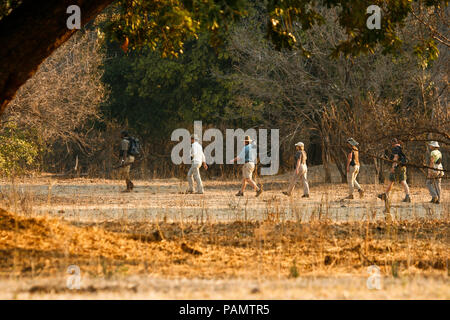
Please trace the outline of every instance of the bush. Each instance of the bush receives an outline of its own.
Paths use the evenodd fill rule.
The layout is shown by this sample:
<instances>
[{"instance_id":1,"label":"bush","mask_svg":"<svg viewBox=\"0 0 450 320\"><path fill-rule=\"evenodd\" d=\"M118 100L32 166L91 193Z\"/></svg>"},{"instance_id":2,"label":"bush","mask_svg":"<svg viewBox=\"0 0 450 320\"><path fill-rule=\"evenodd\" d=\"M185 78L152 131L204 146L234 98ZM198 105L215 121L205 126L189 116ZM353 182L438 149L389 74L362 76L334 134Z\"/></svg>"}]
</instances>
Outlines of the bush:
<instances>
[{"instance_id":1,"label":"bush","mask_svg":"<svg viewBox=\"0 0 450 320\"><path fill-rule=\"evenodd\" d=\"M13 124L9 123L0 130L0 174L7 176L19 174L25 174L37 164L37 159L41 150L30 133L19 129Z\"/></svg>"}]
</instances>

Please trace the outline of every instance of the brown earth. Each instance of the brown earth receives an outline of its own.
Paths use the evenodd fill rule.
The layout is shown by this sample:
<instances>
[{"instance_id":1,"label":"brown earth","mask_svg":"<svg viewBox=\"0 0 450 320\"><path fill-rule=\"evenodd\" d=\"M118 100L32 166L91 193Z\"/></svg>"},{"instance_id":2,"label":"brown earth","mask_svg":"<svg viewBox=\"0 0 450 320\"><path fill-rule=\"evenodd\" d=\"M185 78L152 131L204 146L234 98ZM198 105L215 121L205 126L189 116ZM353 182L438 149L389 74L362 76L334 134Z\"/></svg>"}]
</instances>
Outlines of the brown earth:
<instances>
[{"instance_id":1,"label":"brown earth","mask_svg":"<svg viewBox=\"0 0 450 320\"><path fill-rule=\"evenodd\" d=\"M394 221L384 219L382 202L373 198L380 186L366 185L368 197L351 201L338 200L346 191L345 185L315 185L312 199L303 200L300 193L291 198L283 198L279 194L286 182L275 177L262 197L255 199L252 193L238 203L233 194L237 181L208 181L206 194L201 196L177 194L182 184L171 180L137 181L137 192L130 194L120 193L120 181L82 179L68 180L40 180L24 181L7 191L4 186L2 205L17 213L0 209L0 297L12 298L27 294L25 298L41 297L148 298L214 298L204 286L214 287L213 293L226 298L263 298L267 297L292 298L301 293L303 297L336 298L359 298L366 295L378 298L450 298L449 272L449 216L447 194L440 206L426 204L427 194L423 187L412 186L413 204L395 204L398 210L423 210L426 214L398 215ZM378 266L387 291L376 295L365 287L370 265ZM80 266L84 284L78 292L66 288L67 269L71 265ZM182 280L190 281L184 284L185 296L170 287ZM125 212L140 206L147 214L137 219L136 212ZM328 213L333 207L340 214L348 218L339 219ZM213 219L213 213L222 210L227 219ZM307 287L293 285L303 280L309 281ZM413 291L403 291L405 281L410 284ZM363 214L359 216L349 214L350 210L360 210ZM301 215L306 209L313 210L310 216ZM124 211L108 214L114 207ZM172 216L166 214L169 207L174 209ZM397 188L395 201L402 195ZM431 285L427 292L419 288ZM156 281L164 287L155 288ZM355 289L347 292L346 285ZM329 200L323 202L324 193ZM325 284L320 279L328 279Z\"/></svg>"}]
</instances>

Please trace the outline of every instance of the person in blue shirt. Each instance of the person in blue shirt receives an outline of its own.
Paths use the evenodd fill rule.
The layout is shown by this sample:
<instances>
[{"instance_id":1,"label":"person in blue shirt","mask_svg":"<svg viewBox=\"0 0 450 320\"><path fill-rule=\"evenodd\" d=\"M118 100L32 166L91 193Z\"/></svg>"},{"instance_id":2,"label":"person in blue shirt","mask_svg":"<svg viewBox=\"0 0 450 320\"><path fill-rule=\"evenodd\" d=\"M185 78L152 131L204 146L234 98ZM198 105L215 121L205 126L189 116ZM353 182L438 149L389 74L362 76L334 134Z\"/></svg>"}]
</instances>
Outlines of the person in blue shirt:
<instances>
[{"instance_id":1,"label":"person in blue shirt","mask_svg":"<svg viewBox=\"0 0 450 320\"><path fill-rule=\"evenodd\" d=\"M252 141L251 136L245 136L244 142L245 146L244 147L236 158L230 160L230 163L233 163L239 160L243 159L245 163L242 168L243 178L242 186L240 191L235 196L243 196L247 184L249 184L253 187L256 192L256 198L262 193L262 185L258 186L252 178L252 176L255 166L257 155L257 149L256 142Z\"/></svg>"}]
</instances>

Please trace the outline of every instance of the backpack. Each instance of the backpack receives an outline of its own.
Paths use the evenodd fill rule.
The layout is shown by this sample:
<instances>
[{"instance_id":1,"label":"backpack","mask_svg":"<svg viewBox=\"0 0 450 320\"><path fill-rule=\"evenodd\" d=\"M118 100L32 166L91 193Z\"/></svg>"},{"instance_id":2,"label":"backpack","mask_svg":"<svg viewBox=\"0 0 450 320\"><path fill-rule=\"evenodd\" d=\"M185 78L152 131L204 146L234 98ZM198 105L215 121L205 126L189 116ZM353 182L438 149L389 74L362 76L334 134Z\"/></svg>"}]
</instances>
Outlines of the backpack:
<instances>
[{"instance_id":1,"label":"backpack","mask_svg":"<svg viewBox=\"0 0 450 320\"><path fill-rule=\"evenodd\" d=\"M133 137L129 137L128 139L130 143L129 142L129 147L127 153L133 156L138 156L140 153L140 147L141 149L140 143L138 138Z\"/></svg>"},{"instance_id":2,"label":"backpack","mask_svg":"<svg viewBox=\"0 0 450 320\"><path fill-rule=\"evenodd\" d=\"M402 165L407 165L405 164L409 161L408 160L406 156L403 152L403 150L401 150L399 154L399 158L400 162Z\"/></svg>"},{"instance_id":3,"label":"backpack","mask_svg":"<svg viewBox=\"0 0 450 320\"><path fill-rule=\"evenodd\" d=\"M401 146L395 147L398 151L396 152L398 155L398 160L402 166L407 165L405 164L409 161L408 160L406 156L403 152L403 150ZM392 153L391 158L392 161L394 157L394 156Z\"/></svg>"}]
</instances>

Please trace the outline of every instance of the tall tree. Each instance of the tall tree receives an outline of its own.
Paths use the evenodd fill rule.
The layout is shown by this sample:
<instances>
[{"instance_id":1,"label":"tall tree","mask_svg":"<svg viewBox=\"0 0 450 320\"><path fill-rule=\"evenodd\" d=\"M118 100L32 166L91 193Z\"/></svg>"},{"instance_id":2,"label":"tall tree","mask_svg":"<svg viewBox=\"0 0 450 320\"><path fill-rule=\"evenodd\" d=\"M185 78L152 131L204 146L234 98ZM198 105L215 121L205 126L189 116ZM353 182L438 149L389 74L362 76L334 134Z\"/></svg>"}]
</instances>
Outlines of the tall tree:
<instances>
[{"instance_id":1,"label":"tall tree","mask_svg":"<svg viewBox=\"0 0 450 320\"><path fill-rule=\"evenodd\" d=\"M3 112L20 87L35 73L38 67L51 53L72 36L75 31L67 28L67 8L71 5L78 5L81 9L81 23L84 25L114 1L110 0L2 0L0 19L0 100L0 114ZM399 0L268 0L267 5L267 33L278 48L291 48L301 43L291 32L297 23L305 30L309 29L316 23L323 22L323 18L315 9L316 4L329 7L337 7L341 9L338 21L350 38L336 45L335 53L356 54L363 52L374 52L374 48L380 43L387 52L395 52L400 44L396 28L402 24L411 12L411 1ZM161 49L163 53L179 54L185 40L205 30L210 32L213 42L220 42L221 31L226 29L229 21L245 14L246 0L118 0L117 4L121 9L119 14L112 19L111 31L120 42L124 41L132 48L148 47ZM381 30L366 29L367 7L377 3L383 10ZM415 0L426 8L439 9L448 5L448 0ZM417 47L417 52L424 52L432 59L437 52L434 42L428 41Z\"/></svg>"}]
</instances>

